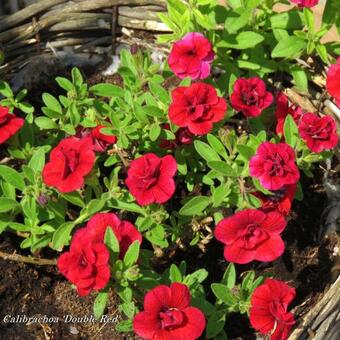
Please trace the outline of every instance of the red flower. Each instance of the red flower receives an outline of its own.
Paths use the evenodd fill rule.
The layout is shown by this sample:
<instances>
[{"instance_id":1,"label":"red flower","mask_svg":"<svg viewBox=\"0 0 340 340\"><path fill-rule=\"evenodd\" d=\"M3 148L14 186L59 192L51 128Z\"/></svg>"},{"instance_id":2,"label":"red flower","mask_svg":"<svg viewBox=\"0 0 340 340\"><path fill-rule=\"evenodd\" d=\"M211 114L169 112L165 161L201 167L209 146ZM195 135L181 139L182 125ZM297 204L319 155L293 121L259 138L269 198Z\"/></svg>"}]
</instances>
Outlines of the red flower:
<instances>
[{"instance_id":1,"label":"red flower","mask_svg":"<svg viewBox=\"0 0 340 340\"><path fill-rule=\"evenodd\" d=\"M299 133L302 139L304 139L308 147L312 152L319 153L327 149L331 149L337 145L338 141L338 136L336 130L336 124L333 118L329 116L319 117L315 114L311 113L307 113L303 115L299 125Z\"/></svg>"},{"instance_id":2,"label":"red flower","mask_svg":"<svg viewBox=\"0 0 340 340\"><path fill-rule=\"evenodd\" d=\"M71 282L75 285L80 296L88 295L93 290L99 290L105 287L108 282L110 277L109 256L109 252L104 243L93 242L90 235L88 235L86 228L79 229L73 237L69 251L62 254L57 261L57 265L60 272Z\"/></svg>"},{"instance_id":3,"label":"red flower","mask_svg":"<svg viewBox=\"0 0 340 340\"><path fill-rule=\"evenodd\" d=\"M291 0L291 2L297 4L299 8L308 7L310 8L313 7L319 3L319 0Z\"/></svg>"},{"instance_id":4,"label":"red flower","mask_svg":"<svg viewBox=\"0 0 340 340\"><path fill-rule=\"evenodd\" d=\"M205 79L210 75L211 65L215 55L212 49L211 43L200 33L193 32L187 34L180 40L174 43L169 56L168 62L171 69L179 78L191 77L193 79Z\"/></svg>"},{"instance_id":5,"label":"red flower","mask_svg":"<svg viewBox=\"0 0 340 340\"><path fill-rule=\"evenodd\" d=\"M102 125L100 125L91 130L91 134L93 142L93 147L94 151L104 152L107 148L108 146L116 143L117 141L117 137L113 135L106 135L101 132L101 129L106 127Z\"/></svg>"},{"instance_id":6,"label":"red flower","mask_svg":"<svg viewBox=\"0 0 340 340\"><path fill-rule=\"evenodd\" d=\"M21 129L24 124L24 120L15 116L14 114L10 114L9 112L9 108L0 106L0 144L4 143L7 140L14 135Z\"/></svg>"},{"instance_id":7,"label":"red flower","mask_svg":"<svg viewBox=\"0 0 340 340\"><path fill-rule=\"evenodd\" d=\"M86 138L90 137L93 145L93 150L99 152L103 152L106 150L108 146L116 143L117 141L117 137L112 135L106 135L102 133L101 134L101 129L106 127L102 125L98 125L98 126L92 129L82 128L81 127L77 129L77 132L76 137L81 138Z\"/></svg>"},{"instance_id":8,"label":"red flower","mask_svg":"<svg viewBox=\"0 0 340 340\"><path fill-rule=\"evenodd\" d=\"M301 108L297 106L293 105L289 105L288 99L286 95L281 92L277 95L277 107L275 113L275 114L277 121L276 129L276 133L279 134L283 135L284 133L284 123L287 116L289 113L293 118L297 125L298 124L300 119L303 114L303 112Z\"/></svg>"},{"instance_id":9,"label":"red flower","mask_svg":"<svg viewBox=\"0 0 340 340\"><path fill-rule=\"evenodd\" d=\"M293 313L287 312L288 306L295 297L295 289L290 287L284 282L272 279L266 279L264 283L256 288L251 298L250 319L251 325L262 334L271 334L270 340L284 340L288 338L291 328L295 322Z\"/></svg>"},{"instance_id":10,"label":"red flower","mask_svg":"<svg viewBox=\"0 0 340 340\"><path fill-rule=\"evenodd\" d=\"M75 137L70 137L60 141L60 143L50 152L50 161L45 166L42 174L45 185L56 187L61 192L71 192L81 188L84 183L84 177L90 173L95 163L95 154L93 150L92 143L90 138L79 139Z\"/></svg>"},{"instance_id":11,"label":"red flower","mask_svg":"<svg viewBox=\"0 0 340 340\"><path fill-rule=\"evenodd\" d=\"M171 122L181 127L187 127L192 134L203 135L209 133L213 127L213 123L220 121L224 118L225 113L227 109L227 105L225 101L222 97L218 97L215 89L212 85L199 82L187 87L179 87L172 91L172 102L169 108L169 118Z\"/></svg>"},{"instance_id":12,"label":"red flower","mask_svg":"<svg viewBox=\"0 0 340 340\"><path fill-rule=\"evenodd\" d=\"M176 132L175 134L176 138L175 140L161 140L160 143L160 147L164 149L174 149L182 145L187 145L192 143L193 141L194 135L186 128L179 128ZM170 126L169 124L165 124L164 123L163 128L164 129L170 130Z\"/></svg>"},{"instance_id":13,"label":"red flower","mask_svg":"<svg viewBox=\"0 0 340 340\"><path fill-rule=\"evenodd\" d=\"M299 171L295 163L295 156L294 151L288 144L284 143L274 144L270 142L264 142L259 147L255 155L250 160L249 166L250 170L250 175L258 178L263 187L269 190L276 190L280 189L285 185L294 184L298 182L300 176Z\"/></svg>"},{"instance_id":14,"label":"red flower","mask_svg":"<svg viewBox=\"0 0 340 340\"><path fill-rule=\"evenodd\" d=\"M156 155L152 153L148 153L139 158L134 160L130 163L130 167L128 171L128 176L126 180L126 184L130 192L135 198L140 205L146 205L154 203L163 203L169 200L175 192L175 183L173 178L177 170L177 163L173 156L168 155L162 158L160 158Z\"/></svg>"},{"instance_id":15,"label":"red flower","mask_svg":"<svg viewBox=\"0 0 340 340\"><path fill-rule=\"evenodd\" d=\"M279 234L286 228L286 222L283 216L276 212L272 212L266 213L256 209L247 209L238 212L232 216L225 218L218 223L214 232L216 239L225 244L224 252L224 256L227 261L242 264L248 263L254 260L262 261L266 262L276 260L284 251L284 244Z\"/></svg>"},{"instance_id":16,"label":"red flower","mask_svg":"<svg viewBox=\"0 0 340 340\"><path fill-rule=\"evenodd\" d=\"M206 323L204 315L198 308L189 306L191 297L188 287L180 283L172 283L170 287L163 285L158 286L147 293L144 300L144 311L140 312L134 317L133 326L135 333L143 339L162 340L194 340L200 337L204 330Z\"/></svg>"},{"instance_id":17,"label":"red flower","mask_svg":"<svg viewBox=\"0 0 340 340\"><path fill-rule=\"evenodd\" d=\"M266 85L262 80L257 77L247 79L241 78L235 81L233 92L230 98L232 106L235 110L240 111L247 117L256 117L260 115L264 109L268 107L272 103L273 99L273 95L266 90Z\"/></svg>"},{"instance_id":18,"label":"red flower","mask_svg":"<svg viewBox=\"0 0 340 340\"><path fill-rule=\"evenodd\" d=\"M340 57L339 57L336 64L332 64L329 69L327 74L326 87L329 93L335 100L338 106L340 107Z\"/></svg>"},{"instance_id":19,"label":"red flower","mask_svg":"<svg viewBox=\"0 0 340 340\"><path fill-rule=\"evenodd\" d=\"M260 199L262 203L261 210L267 212L276 211L286 217L290 213L292 203L294 199L297 186L296 184L290 184L292 185L287 185L281 188L280 190L274 191L272 195L266 195L260 192L251 193L255 196Z\"/></svg>"},{"instance_id":20,"label":"red flower","mask_svg":"<svg viewBox=\"0 0 340 340\"><path fill-rule=\"evenodd\" d=\"M87 224L86 228L88 237L92 240L96 242L103 242L105 233L107 227L111 227L119 243L120 249L120 257L123 258L127 250L132 243L137 240L142 244L142 236L139 232L134 225L127 221L122 221L113 213L97 213L91 217Z\"/></svg>"}]
</instances>

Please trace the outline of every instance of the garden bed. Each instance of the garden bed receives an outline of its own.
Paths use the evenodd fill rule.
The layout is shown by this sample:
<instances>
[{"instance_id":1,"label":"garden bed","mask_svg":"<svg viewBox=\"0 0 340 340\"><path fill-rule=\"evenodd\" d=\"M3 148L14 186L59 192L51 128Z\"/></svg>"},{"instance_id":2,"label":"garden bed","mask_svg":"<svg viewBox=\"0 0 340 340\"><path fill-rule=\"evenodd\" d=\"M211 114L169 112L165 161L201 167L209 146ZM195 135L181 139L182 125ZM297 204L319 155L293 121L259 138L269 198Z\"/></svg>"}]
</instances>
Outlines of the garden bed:
<instances>
[{"instance_id":1,"label":"garden bed","mask_svg":"<svg viewBox=\"0 0 340 340\"><path fill-rule=\"evenodd\" d=\"M333 36L339 20L330 1L326 6L319 31L315 26L312 9L293 7L282 15L271 11L269 0L260 4L248 0L244 14L236 0L218 8L208 1L191 1L188 8L179 0L169 1L167 13L163 2L143 1L137 9L125 5L135 5L136 1L75 1L51 0L51 11L28 7L24 12L31 21L15 14L0 22L0 42L5 43L6 61L1 71L6 81L0 83L1 103L25 123L23 129L0 146L0 270L5 274L0 277L0 335L7 339L138 339L153 331L203 339L259 339L263 333L279 340L336 339L339 314L339 191L340 154L337 133L340 118L339 103L335 90L329 91L330 70L339 50L339 41L323 43L321 39L331 28ZM158 316L162 326L148 319L142 303L157 290L192 296L192 307L168 306L165 302ZM263 219L282 231L258 237L256 247L247 243L262 222L247 221L245 244L234 252L227 251L238 242L225 239L237 225L241 228L243 211ZM267 330L256 322L256 294L271 283L280 285L281 296L269 308L274 326ZM181 48L191 40L209 50L207 37L215 44L196 70L191 70L188 63L181 64ZM266 154L259 151L263 145L274 150L278 143L280 147L274 157L287 157L270 181L256 170L269 159L253 164ZM198 109L197 101L210 99L211 114L199 119L179 117L184 95L195 115L206 115L206 108ZM90 260L84 248L96 255L90 285L85 286L82 269ZM312 134L302 122L308 116L323 125ZM76 167L84 169L88 161L92 167L65 183ZM61 156L67 164L61 179L56 174ZM77 144L86 157L72 163ZM201 325L192 326L193 318L186 308L194 309ZM188 317L192 334L181 320ZM168 184L157 184L164 175ZM210 91L206 97L195 98L205 91ZM196 88L190 96L182 91ZM291 198L287 188L295 185ZM287 299L282 305L275 305L279 299ZM249 91L254 78L257 85ZM278 179L281 170L288 173ZM265 242L267 248L257 252Z\"/></svg>"}]
</instances>

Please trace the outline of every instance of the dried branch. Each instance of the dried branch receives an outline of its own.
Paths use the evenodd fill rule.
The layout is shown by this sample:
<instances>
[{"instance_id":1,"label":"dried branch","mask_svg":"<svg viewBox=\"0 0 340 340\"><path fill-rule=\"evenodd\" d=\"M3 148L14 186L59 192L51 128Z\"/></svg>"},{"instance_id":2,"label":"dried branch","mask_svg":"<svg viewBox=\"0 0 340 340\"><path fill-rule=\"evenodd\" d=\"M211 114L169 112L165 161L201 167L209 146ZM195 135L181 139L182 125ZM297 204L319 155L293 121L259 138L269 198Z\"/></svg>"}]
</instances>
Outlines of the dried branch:
<instances>
[{"instance_id":1,"label":"dried branch","mask_svg":"<svg viewBox=\"0 0 340 340\"><path fill-rule=\"evenodd\" d=\"M28 6L21 10L11 15L4 17L0 22L0 31L2 31L27 20L40 13L54 6L67 1L68 0L43 0L35 3L29 6Z\"/></svg>"},{"instance_id":2,"label":"dried branch","mask_svg":"<svg viewBox=\"0 0 340 340\"><path fill-rule=\"evenodd\" d=\"M20 255L16 254L11 254L5 253L0 251L0 258L7 260L24 263L40 265L56 265L56 260L54 259L45 259L30 257Z\"/></svg>"},{"instance_id":3,"label":"dried branch","mask_svg":"<svg viewBox=\"0 0 340 340\"><path fill-rule=\"evenodd\" d=\"M340 316L339 303L340 305L340 276L337 280L324 295L320 301L309 311L298 328L296 328L290 336L288 340L305 340L310 339L310 335L312 335L314 340L333 339L333 333L337 334L338 324L334 321L339 320Z\"/></svg>"}]
</instances>

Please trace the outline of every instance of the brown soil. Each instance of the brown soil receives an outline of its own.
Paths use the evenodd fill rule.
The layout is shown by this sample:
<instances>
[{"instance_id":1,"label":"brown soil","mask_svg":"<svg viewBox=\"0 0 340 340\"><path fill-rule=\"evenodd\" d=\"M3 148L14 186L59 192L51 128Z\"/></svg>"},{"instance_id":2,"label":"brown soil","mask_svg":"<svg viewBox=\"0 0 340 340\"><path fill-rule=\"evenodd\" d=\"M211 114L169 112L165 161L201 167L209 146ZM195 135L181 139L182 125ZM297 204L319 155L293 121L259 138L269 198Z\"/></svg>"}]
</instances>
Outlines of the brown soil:
<instances>
[{"instance_id":1,"label":"brown soil","mask_svg":"<svg viewBox=\"0 0 340 340\"><path fill-rule=\"evenodd\" d=\"M50 266L34 266L0 259L0 272L3 273L0 278L0 338L8 340L43 339L57 340L62 339L94 339L98 340L111 339L119 340L132 339L132 337L120 334L115 331L115 324L123 318L117 310L114 294L112 294L105 315L110 322L84 322L74 319L70 321L70 317L77 318L91 317L94 295L87 297L81 298L72 287L57 271L56 267ZM13 243L14 236L0 237L0 248L2 252L12 253L20 247ZM4 322L4 318L9 321L11 317L21 316L22 319L24 315L41 319L36 320L11 323L11 322ZM51 320L43 320L44 315Z\"/></svg>"}]
</instances>

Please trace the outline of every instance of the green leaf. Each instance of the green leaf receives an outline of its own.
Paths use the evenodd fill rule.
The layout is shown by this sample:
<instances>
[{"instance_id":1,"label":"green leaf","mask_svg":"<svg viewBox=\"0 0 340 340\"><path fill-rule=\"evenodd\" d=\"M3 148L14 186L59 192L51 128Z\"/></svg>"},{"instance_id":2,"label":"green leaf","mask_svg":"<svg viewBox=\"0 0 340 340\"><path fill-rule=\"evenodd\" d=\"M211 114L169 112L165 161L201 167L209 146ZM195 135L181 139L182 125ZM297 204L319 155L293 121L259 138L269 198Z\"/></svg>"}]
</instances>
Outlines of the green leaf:
<instances>
[{"instance_id":1,"label":"green leaf","mask_svg":"<svg viewBox=\"0 0 340 340\"><path fill-rule=\"evenodd\" d=\"M290 68L290 71L293 77L294 82L297 87L302 91L306 93L308 92L308 78L306 73L300 66L296 65L292 65Z\"/></svg>"},{"instance_id":2,"label":"green leaf","mask_svg":"<svg viewBox=\"0 0 340 340\"><path fill-rule=\"evenodd\" d=\"M81 73L79 69L75 67L73 67L71 72L73 84L74 84L79 88L83 83L83 78Z\"/></svg>"},{"instance_id":3,"label":"green leaf","mask_svg":"<svg viewBox=\"0 0 340 340\"><path fill-rule=\"evenodd\" d=\"M124 210L141 214L141 215L145 215L145 212L142 207L141 207L135 203L131 203L122 201L116 199L112 199L110 202L112 206L113 207L120 210Z\"/></svg>"},{"instance_id":4,"label":"green leaf","mask_svg":"<svg viewBox=\"0 0 340 340\"><path fill-rule=\"evenodd\" d=\"M218 138L211 134L208 134L207 137L208 142L213 149L226 160L230 159L229 158L228 154L223 144Z\"/></svg>"},{"instance_id":5,"label":"green leaf","mask_svg":"<svg viewBox=\"0 0 340 340\"><path fill-rule=\"evenodd\" d=\"M164 116L164 111L159 108L159 107L151 105L146 105L148 106L143 106L142 108L146 114L152 117L156 117L161 118Z\"/></svg>"},{"instance_id":6,"label":"green leaf","mask_svg":"<svg viewBox=\"0 0 340 340\"><path fill-rule=\"evenodd\" d=\"M0 94L1 94L6 97L9 98L13 98L14 95L12 90L8 83L4 81L0 81Z\"/></svg>"},{"instance_id":7,"label":"green leaf","mask_svg":"<svg viewBox=\"0 0 340 340\"><path fill-rule=\"evenodd\" d=\"M156 245L158 245L163 248L168 247L168 242L166 239L166 233L164 227L164 226L158 224L145 233L145 237L152 243Z\"/></svg>"},{"instance_id":8,"label":"green leaf","mask_svg":"<svg viewBox=\"0 0 340 340\"><path fill-rule=\"evenodd\" d=\"M180 209L179 214L185 216L189 216L200 215L205 208L211 203L211 201L210 197L204 196L196 196L187 201L184 206Z\"/></svg>"},{"instance_id":9,"label":"green leaf","mask_svg":"<svg viewBox=\"0 0 340 340\"><path fill-rule=\"evenodd\" d=\"M73 192L61 194L60 192L60 196L71 203L79 207L84 208L85 206L85 204L83 200L80 196L80 194L76 191Z\"/></svg>"},{"instance_id":10,"label":"green leaf","mask_svg":"<svg viewBox=\"0 0 340 340\"><path fill-rule=\"evenodd\" d=\"M174 264L172 264L170 268L169 277L172 283L173 282L182 282L182 276L181 272L178 267Z\"/></svg>"},{"instance_id":11,"label":"green leaf","mask_svg":"<svg viewBox=\"0 0 340 340\"><path fill-rule=\"evenodd\" d=\"M119 242L111 227L109 225L106 229L104 237L104 242L107 247L115 254L119 254L120 252L120 247Z\"/></svg>"},{"instance_id":12,"label":"green leaf","mask_svg":"<svg viewBox=\"0 0 340 340\"><path fill-rule=\"evenodd\" d=\"M28 164L28 167L34 170L35 172L42 171L43 168L45 164L45 158L46 148L44 147L40 147L39 149L35 150L33 155L30 160Z\"/></svg>"},{"instance_id":13,"label":"green leaf","mask_svg":"<svg viewBox=\"0 0 340 340\"><path fill-rule=\"evenodd\" d=\"M6 230L7 226L10 222L6 221L0 221L0 234Z\"/></svg>"},{"instance_id":14,"label":"green leaf","mask_svg":"<svg viewBox=\"0 0 340 340\"><path fill-rule=\"evenodd\" d=\"M243 1L241 0L228 0L228 3L233 9L237 9L243 6Z\"/></svg>"},{"instance_id":15,"label":"green leaf","mask_svg":"<svg viewBox=\"0 0 340 340\"><path fill-rule=\"evenodd\" d=\"M254 271L250 271L245 277L242 282L241 287L241 289L248 292L248 294L251 290L251 286L252 287L255 276L255 272Z\"/></svg>"},{"instance_id":16,"label":"green leaf","mask_svg":"<svg viewBox=\"0 0 340 340\"><path fill-rule=\"evenodd\" d=\"M16 170L5 165L0 165L0 175L3 179L14 187L22 191L25 189L25 183L22 174L18 173Z\"/></svg>"},{"instance_id":17,"label":"green leaf","mask_svg":"<svg viewBox=\"0 0 340 340\"><path fill-rule=\"evenodd\" d=\"M151 141L156 141L160 135L161 131L161 129L158 123L156 123L152 124L149 128L150 128L149 135Z\"/></svg>"},{"instance_id":18,"label":"green leaf","mask_svg":"<svg viewBox=\"0 0 340 340\"><path fill-rule=\"evenodd\" d=\"M232 167L226 163L221 161L211 161L213 162L208 162L208 166L213 170L217 171L218 172L224 176L233 177L237 177L238 175Z\"/></svg>"},{"instance_id":19,"label":"green leaf","mask_svg":"<svg viewBox=\"0 0 340 340\"><path fill-rule=\"evenodd\" d=\"M209 274L207 270L203 269L198 269L200 270L197 270L191 274L187 275L183 281L183 283L187 285L192 288L197 288L194 286L196 286L201 283L207 278Z\"/></svg>"},{"instance_id":20,"label":"green leaf","mask_svg":"<svg viewBox=\"0 0 340 340\"><path fill-rule=\"evenodd\" d=\"M324 63L328 64L329 62L328 54L326 46L321 43L317 43L315 47L318 54Z\"/></svg>"},{"instance_id":21,"label":"green leaf","mask_svg":"<svg viewBox=\"0 0 340 340\"><path fill-rule=\"evenodd\" d=\"M68 243L70 236L71 233L74 227L74 223L72 222L66 222L61 225L60 225L56 231L53 235L52 242L52 248L57 250L62 249L62 247Z\"/></svg>"},{"instance_id":22,"label":"green leaf","mask_svg":"<svg viewBox=\"0 0 340 340\"><path fill-rule=\"evenodd\" d=\"M250 204L251 202L252 207L256 208L260 208L262 205L262 203L260 199L255 196L251 194L249 194L248 197Z\"/></svg>"},{"instance_id":23,"label":"green leaf","mask_svg":"<svg viewBox=\"0 0 340 340\"><path fill-rule=\"evenodd\" d=\"M229 35L223 38L217 45L217 47L230 48L239 49L241 50L251 48L262 42L264 38L261 34L250 31L243 31L236 35Z\"/></svg>"},{"instance_id":24,"label":"green leaf","mask_svg":"<svg viewBox=\"0 0 340 340\"><path fill-rule=\"evenodd\" d=\"M91 87L90 87L89 91L98 96L107 97L124 97L124 90L120 87L116 85L103 83L101 84L97 84Z\"/></svg>"},{"instance_id":25,"label":"green leaf","mask_svg":"<svg viewBox=\"0 0 340 340\"><path fill-rule=\"evenodd\" d=\"M203 142L196 140L194 142L194 146L199 155L204 159L209 162L210 161L220 161L221 159L214 149L213 149L207 144Z\"/></svg>"},{"instance_id":26,"label":"green leaf","mask_svg":"<svg viewBox=\"0 0 340 340\"><path fill-rule=\"evenodd\" d=\"M103 199L92 199L85 208L87 214L90 216L100 211L105 205L106 201Z\"/></svg>"},{"instance_id":27,"label":"green leaf","mask_svg":"<svg viewBox=\"0 0 340 340\"><path fill-rule=\"evenodd\" d=\"M66 78L62 77L58 77L57 76L56 81L60 87L67 91L74 91L75 89L75 88L71 81Z\"/></svg>"},{"instance_id":28,"label":"green leaf","mask_svg":"<svg viewBox=\"0 0 340 340\"><path fill-rule=\"evenodd\" d=\"M253 149L249 146L241 144L239 144L238 146L237 144L237 149L240 155L246 159L246 160L250 160L250 159L255 153Z\"/></svg>"},{"instance_id":29,"label":"green leaf","mask_svg":"<svg viewBox=\"0 0 340 340\"><path fill-rule=\"evenodd\" d=\"M218 283L213 283L212 285L211 283L211 288L215 296L223 302L230 306L234 305L237 301L235 297L231 294L229 289L226 285Z\"/></svg>"},{"instance_id":30,"label":"green leaf","mask_svg":"<svg viewBox=\"0 0 340 340\"><path fill-rule=\"evenodd\" d=\"M203 298L195 297L193 297L191 303L192 306L198 308L207 316L209 316L215 313L216 310L214 306L209 302Z\"/></svg>"},{"instance_id":31,"label":"green leaf","mask_svg":"<svg viewBox=\"0 0 340 340\"><path fill-rule=\"evenodd\" d=\"M286 143L287 143L294 148L295 147L299 137L298 130L298 128L292 116L289 113L286 118L284 124L284 135Z\"/></svg>"},{"instance_id":32,"label":"green leaf","mask_svg":"<svg viewBox=\"0 0 340 340\"><path fill-rule=\"evenodd\" d=\"M322 18L322 27L326 27L330 28L335 22L337 17L340 18L339 13L338 2L337 4L338 0L327 0L325 6Z\"/></svg>"},{"instance_id":33,"label":"green leaf","mask_svg":"<svg viewBox=\"0 0 340 340\"><path fill-rule=\"evenodd\" d=\"M236 271L235 266L233 263L229 263L229 264L224 274L222 279L222 283L226 285L228 289L233 289L236 283Z\"/></svg>"},{"instance_id":34,"label":"green leaf","mask_svg":"<svg viewBox=\"0 0 340 340\"><path fill-rule=\"evenodd\" d=\"M125 255L123 260L124 264L128 267L130 267L134 264L135 264L138 259L139 255L140 248L140 244L138 240L136 240L130 245Z\"/></svg>"},{"instance_id":35,"label":"green leaf","mask_svg":"<svg viewBox=\"0 0 340 340\"><path fill-rule=\"evenodd\" d=\"M228 187L230 186L229 183L222 183L221 185L215 188L214 189L212 192L212 197L213 207L219 207L227 196L231 193L231 189Z\"/></svg>"},{"instance_id":36,"label":"green leaf","mask_svg":"<svg viewBox=\"0 0 340 340\"><path fill-rule=\"evenodd\" d=\"M134 302L126 302L122 304L119 307L123 312L129 319L133 319L134 315L135 315L136 309Z\"/></svg>"},{"instance_id":37,"label":"green leaf","mask_svg":"<svg viewBox=\"0 0 340 340\"><path fill-rule=\"evenodd\" d=\"M43 93L42 98L45 105L50 109L58 113L58 114L62 114L62 108L59 102L55 97L48 93Z\"/></svg>"},{"instance_id":38,"label":"green leaf","mask_svg":"<svg viewBox=\"0 0 340 340\"><path fill-rule=\"evenodd\" d=\"M223 329L225 324L226 317L226 313L223 311L219 311L215 313L214 313L208 320L206 328L206 338L209 339L213 338L219 334Z\"/></svg>"},{"instance_id":39,"label":"green leaf","mask_svg":"<svg viewBox=\"0 0 340 340\"><path fill-rule=\"evenodd\" d=\"M97 320L103 315L108 301L109 295L109 293L107 292L99 292L95 299L93 307L93 311L94 315Z\"/></svg>"},{"instance_id":40,"label":"green leaf","mask_svg":"<svg viewBox=\"0 0 340 340\"><path fill-rule=\"evenodd\" d=\"M133 331L133 327L132 320L123 320L118 323L115 328L116 328L117 331L122 332L129 332Z\"/></svg>"},{"instance_id":41,"label":"green leaf","mask_svg":"<svg viewBox=\"0 0 340 340\"><path fill-rule=\"evenodd\" d=\"M16 104L19 109L24 112L24 113L29 114L34 112L34 108L30 103L24 102L20 102ZM28 115L26 116L26 120L30 123L32 123L33 119L27 118L30 116Z\"/></svg>"},{"instance_id":42,"label":"green leaf","mask_svg":"<svg viewBox=\"0 0 340 340\"><path fill-rule=\"evenodd\" d=\"M71 135L75 135L76 132L74 126L70 124L65 124L62 128L62 130L66 132L67 134Z\"/></svg>"},{"instance_id":43,"label":"green leaf","mask_svg":"<svg viewBox=\"0 0 340 340\"><path fill-rule=\"evenodd\" d=\"M155 98L159 99L162 103L166 104L170 103L170 98L169 94L161 85L154 81L149 81L149 85L150 91Z\"/></svg>"},{"instance_id":44,"label":"green leaf","mask_svg":"<svg viewBox=\"0 0 340 340\"><path fill-rule=\"evenodd\" d=\"M14 200L9 198L1 197L0 198L0 213L7 212L17 207L18 205L18 203Z\"/></svg>"},{"instance_id":45,"label":"green leaf","mask_svg":"<svg viewBox=\"0 0 340 340\"><path fill-rule=\"evenodd\" d=\"M309 33L313 33L314 31L314 16L313 12L310 8L306 7L303 8L304 19L305 17L305 22L308 28Z\"/></svg>"},{"instance_id":46,"label":"green leaf","mask_svg":"<svg viewBox=\"0 0 340 340\"><path fill-rule=\"evenodd\" d=\"M303 23L302 25L302 20L300 10L289 10L291 11L287 11L280 13L272 15L270 18L271 25L273 29L282 29L291 30L295 29L297 29L295 30L302 29Z\"/></svg>"},{"instance_id":47,"label":"green leaf","mask_svg":"<svg viewBox=\"0 0 340 340\"><path fill-rule=\"evenodd\" d=\"M300 38L293 36L289 36L279 41L277 45L273 49L271 54L272 58L293 58L299 55L306 47L306 41Z\"/></svg>"},{"instance_id":48,"label":"green leaf","mask_svg":"<svg viewBox=\"0 0 340 340\"><path fill-rule=\"evenodd\" d=\"M242 28L247 25L250 19L252 13L252 9L247 9L243 11L242 11L241 15L234 16L230 16L226 19L225 24L225 29L231 34L235 33Z\"/></svg>"},{"instance_id":49,"label":"green leaf","mask_svg":"<svg viewBox=\"0 0 340 340\"><path fill-rule=\"evenodd\" d=\"M57 129L58 127L58 125L51 119L47 117L41 116L36 118L35 119L35 124L42 130Z\"/></svg>"}]
</instances>

